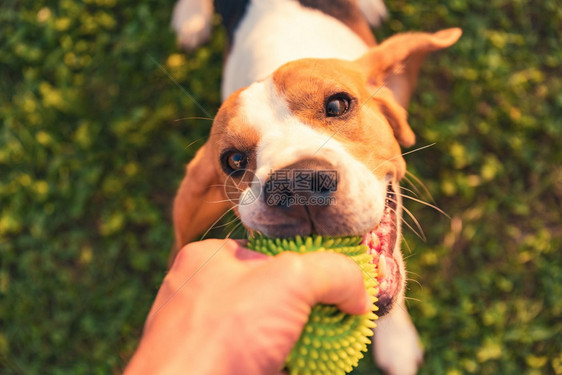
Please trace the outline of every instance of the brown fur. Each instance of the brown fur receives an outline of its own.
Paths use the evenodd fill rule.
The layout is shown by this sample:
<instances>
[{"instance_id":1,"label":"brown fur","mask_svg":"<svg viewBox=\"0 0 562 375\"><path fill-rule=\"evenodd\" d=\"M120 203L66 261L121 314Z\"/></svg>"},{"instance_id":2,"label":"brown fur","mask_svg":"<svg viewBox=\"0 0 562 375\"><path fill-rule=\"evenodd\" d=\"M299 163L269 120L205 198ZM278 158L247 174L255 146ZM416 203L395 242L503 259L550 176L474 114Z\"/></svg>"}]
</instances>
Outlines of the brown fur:
<instances>
[{"instance_id":1,"label":"brown fur","mask_svg":"<svg viewBox=\"0 0 562 375\"><path fill-rule=\"evenodd\" d=\"M405 175L405 165L399 145L410 146L414 144L415 137L407 122L406 108L415 85L422 60L428 52L450 46L460 37L461 29L447 29L433 34L419 33L399 34L376 46L356 61L307 59L291 62L278 69L273 75L275 85L288 104L291 111L305 123L333 135L336 139L344 144L353 157L364 162L379 177L391 174L397 181ZM170 257L172 261L179 249L215 222L233 204L226 199L224 192L226 176L219 164L219 150L225 149L230 144L239 149L242 144L249 156L250 168L255 168L255 160L251 160L260 137L244 121L237 109L240 90L229 98L221 107L214 122L210 138L189 165L174 204L175 247ZM347 92L353 99L350 111L341 117L327 118L324 114L324 102L326 97L341 92Z\"/></svg>"}]
</instances>

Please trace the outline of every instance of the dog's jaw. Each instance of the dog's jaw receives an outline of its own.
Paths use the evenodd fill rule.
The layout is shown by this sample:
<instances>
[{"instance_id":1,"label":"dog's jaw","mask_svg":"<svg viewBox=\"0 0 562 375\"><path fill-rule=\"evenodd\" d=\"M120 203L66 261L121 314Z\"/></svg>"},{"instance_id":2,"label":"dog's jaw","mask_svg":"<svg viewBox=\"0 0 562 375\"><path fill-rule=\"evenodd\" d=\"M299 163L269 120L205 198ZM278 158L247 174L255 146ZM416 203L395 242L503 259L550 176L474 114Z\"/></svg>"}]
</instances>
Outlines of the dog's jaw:
<instances>
[{"instance_id":1,"label":"dog's jaw","mask_svg":"<svg viewBox=\"0 0 562 375\"><path fill-rule=\"evenodd\" d=\"M370 168L350 154L343 143L337 140L333 132L322 131L307 124L290 110L283 96L279 94L271 78L252 85L241 93L239 99L238 116L244 121L244 125L260 137L256 149L256 165L254 186L263 185L269 176L295 162L308 158L322 158L330 161L338 175L340 183L335 196L337 203L325 211L323 217L309 217L304 221L297 218L284 216L283 212L272 210L265 201L264 196L247 188L245 194L253 194L260 197L250 204L238 206L238 211L245 226L271 236L282 237L310 234L313 226L316 233L323 235L363 235L374 227L381 219L384 209L385 179L375 176ZM241 201L248 201L242 197Z\"/></svg>"},{"instance_id":2,"label":"dog's jaw","mask_svg":"<svg viewBox=\"0 0 562 375\"><path fill-rule=\"evenodd\" d=\"M397 183L389 182L387 186L383 214L374 213L370 216L380 218L370 231L363 234L363 244L367 245L369 254L373 256L373 262L377 268L377 279L379 286L378 301L377 305L379 309L378 315L382 316L388 314L394 307L396 302L400 300L404 292L405 270L400 246L401 232L400 220L401 210L401 203L399 197L395 192L398 187ZM253 205L243 205L238 207L243 224L247 229L276 237L293 236L296 230L300 235L318 234L327 235L358 234L356 233L326 232L326 228L317 224L309 217L296 218L290 221L281 220L270 211L259 209L259 204Z\"/></svg>"},{"instance_id":3,"label":"dog's jaw","mask_svg":"<svg viewBox=\"0 0 562 375\"><path fill-rule=\"evenodd\" d=\"M256 165L254 182L242 194L239 201L248 203L238 205L237 211L245 228L274 237L289 237L314 233L324 235L362 235L379 268L379 313L383 315L390 311L403 290L404 270L399 244L400 228L398 220L400 212L396 178L398 174L393 163L401 154L389 155L378 149L379 161L368 164L352 155L345 143L339 141L333 132L322 131L322 127L313 127L304 122L303 118L295 115L271 78L254 84L241 92L237 101L237 113L230 117L231 125L236 123L257 136L254 158ZM309 158L321 158L328 161L338 173L338 189L334 194L336 203L316 214L304 207L294 208L291 212L268 205L262 191L266 181L276 170L281 170L294 163ZM389 127L385 127L382 119L370 116L369 120L382 123L376 129L378 137L396 142ZM255 200L247 199L246 195L259 197ZM260 192L251 190L260 185Z\"/></svg>"},{"instance_id":4,"label":"dog's jaw","mask_svg":"<svg viewBox=\"0 0 562 375\"><path fill-rule=\"evenodd\" d=\"M403 261L401 256L399 243L400 237L400 225L399 221L400 213L400 202L399 198L395 192L395 185L391 181L387 187L384 213L379 223L369 232L363 236L363 243L369 247L369 252L373 257L373 263L377 265L377 280L379 284L378 305L380 315L385 315L391 310L395 302L402 291L403 283Z\"/></svg>"}]
</instances>

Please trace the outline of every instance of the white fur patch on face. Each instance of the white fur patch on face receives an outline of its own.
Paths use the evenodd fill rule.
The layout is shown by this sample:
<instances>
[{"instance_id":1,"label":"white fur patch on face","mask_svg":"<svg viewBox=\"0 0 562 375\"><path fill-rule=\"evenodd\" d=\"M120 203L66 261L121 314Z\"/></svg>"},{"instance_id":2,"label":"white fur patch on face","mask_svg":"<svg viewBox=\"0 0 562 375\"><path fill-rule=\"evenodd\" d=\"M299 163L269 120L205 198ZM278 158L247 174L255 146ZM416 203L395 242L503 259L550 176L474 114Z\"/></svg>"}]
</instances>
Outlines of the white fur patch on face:
<instances>
[{"instance_id":1,"label":"white fur patch on face","mask_svg":"<svg viewBox=\"0 0 562 375\"><path fill-rule=\"evenodd\" d=\"M341 154L345 153L343 146L329 134L318 131L300 121L290 110L284 98L279 95L271 77L261 82L252 85L240 95L241 107L248 124L256 130L261 136L257 153L257 167L256 174L261 178L265 178L270 171L286 166L304 158L313 156L329 150Z\"/></svg>"},{"instance_id":2,"label":"white fur patch on face","mask_svg":"<svg viewBox=\"0 0 562 375\"><path fill-rule=\"evenodd\" d=\"M256 166L256 176L263 184L272 172L290 165L298 161L321 156L333 164L338 173L339 184L343 184L347 193L343 198L346 210L357 213L353 219L357 221L353 226L366 232L379 222L383 213L386 188L386 181L377 179L363 163L353 158L346 150L343 144L336 140L333 133L314 129L303 122L291 112L285 100L278 92L271 77L254 84L240 94L240 110L244 122L261 136L257 147ZM251 204L239 206L240 217L246 226L260 231L260 225L271 224L266 216L267 207L262 197Z\"/></svg>"},{"instance_id":3,"label":"white fur patch on face","mask_svg":"<svg viewBox=\"0 0 562 375\"><path fill-rule=\"evenodd\" d=\"M352 60L357 58L367 51L367 47L360 37L340 21L317 10L305 7L294 0L254 0L248 6L243 21L239 26L234 35L234 42L226 63L223 74L222 95L224 100L233 92L254 82L263 79L274 72L280 66L288 62L304 58L336 58Z\"/></svg>"}]
</instances>

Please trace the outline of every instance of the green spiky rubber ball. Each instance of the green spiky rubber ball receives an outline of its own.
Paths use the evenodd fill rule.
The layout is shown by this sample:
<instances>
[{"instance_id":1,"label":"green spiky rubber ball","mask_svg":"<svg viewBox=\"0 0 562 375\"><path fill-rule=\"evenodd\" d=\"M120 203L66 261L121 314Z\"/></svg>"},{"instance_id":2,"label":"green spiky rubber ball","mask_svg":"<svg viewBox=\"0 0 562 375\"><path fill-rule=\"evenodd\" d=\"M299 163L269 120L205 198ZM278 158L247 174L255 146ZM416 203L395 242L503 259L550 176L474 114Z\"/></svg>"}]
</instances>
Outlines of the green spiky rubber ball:
<instances>
[{"instance_id":1,"label":"green spiky rubber ball","mask_svg":"<svg viewBox=\"0 0 562 375\"><path fill-rule=\"evenodd\" d=\"M377 317L375 313L378 309L374 306L372 311L363 315L354 315L343 313L336 306L319 304L313 307L308 320L297 342L286 360L285 366L290 375L300 375L311 374L320 375L327 374L344 375L351 371L358 363L367 349ZM372 263L372 256L367 253L368 246L361 244L362 237L324 237L317 235L306 237L298 237L291 239L275 239L257 235L250 237L247 246L254 251L273 256L285 251L304 253L322 251L329 251L341 253L351 257L362 269L365 285L374 304L377 300L376 295L378 291L375 267Z\"/></svg>"}]
</instances>

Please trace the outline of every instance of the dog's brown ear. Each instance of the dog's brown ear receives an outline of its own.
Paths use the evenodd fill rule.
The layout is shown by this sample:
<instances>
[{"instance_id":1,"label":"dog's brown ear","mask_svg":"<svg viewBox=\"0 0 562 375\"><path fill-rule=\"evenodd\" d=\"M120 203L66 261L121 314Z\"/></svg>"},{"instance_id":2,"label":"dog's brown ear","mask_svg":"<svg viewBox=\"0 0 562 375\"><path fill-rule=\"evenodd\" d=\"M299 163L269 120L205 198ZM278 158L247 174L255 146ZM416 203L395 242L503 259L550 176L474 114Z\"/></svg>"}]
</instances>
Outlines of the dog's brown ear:
<instances>
[{"instance_id":1,"label":"dog's brown ear","mask_svg":"<svg viewBox=\"0 0 562 375\"><path fill-rule=\"evenodd\" d=\"M175 243L169 258L169 265L171 265L177 253L183 246L192 241L211 226L226 211L233 205L226 197L224 183L220 177L220 173L217 169L209 141L200 148L191 162L187 165L186 174L180 186L174 201L173 214L173 220L175 236Z\"/></svg>"},{"instance_id":2,"label":"dog's brown ear","mask_svg":"<svg viewBox=\"0 0 562 375\"><path fill-rule=\"evenodd\" d=\"M392 94L388 92L388 89L382 89L372 98L378 105L381 112L385 117L389 123L393 131L395 137L402 146L407 147L414 146L416 138L414 133L408 123L407 116L408 116L407 111L392 98ZM384 90L387 92L385 96Z\"/></svg>"},{"instance_id":3,"label":"dog's brown ear","mask_svg":"<svg viewBox=\"0 0 562 375\"><path fill-rule=\"evenodd\" d=\"M366 75L373 90L385 92L383 88L387 88L392 92L393 98L403 109L407 109L411 95L416 85L419 71L424 58L427 53L448 47L455 43L460 38L462 31L458 28L451 28L432 33L416 32L398 34L386 40L378 46L373 47L356 61L359 66ZM414 144L413 133L406 121L406 113L396 109L387 95L381 95L381 103L384 103L389 120L400 143L405 146Z\"/></svg>"}]
</instances>

